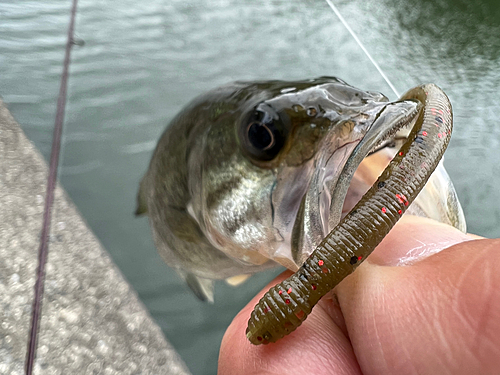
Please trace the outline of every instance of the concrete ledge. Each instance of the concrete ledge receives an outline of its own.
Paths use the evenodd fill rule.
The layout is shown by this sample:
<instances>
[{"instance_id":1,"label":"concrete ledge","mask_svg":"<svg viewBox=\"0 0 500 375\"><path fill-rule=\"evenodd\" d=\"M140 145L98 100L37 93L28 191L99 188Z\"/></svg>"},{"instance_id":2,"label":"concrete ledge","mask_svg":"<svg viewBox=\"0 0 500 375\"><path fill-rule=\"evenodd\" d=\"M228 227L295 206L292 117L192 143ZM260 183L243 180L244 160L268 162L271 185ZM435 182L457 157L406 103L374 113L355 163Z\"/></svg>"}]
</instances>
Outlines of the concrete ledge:
<instances>
[{"instance_id":1,"label":"concrete ledge","mask_svg":"<svg viewBox=\"0 0 500 375\"><path fill-rule=\"evenodd\" d=\"M46 275L41 324L34 374L189 374L187 368L170 344L165 339L159 327L154 323L135 293L129 286L59 185L56 190ZM0 374L23 374L27 346L38 250L48 169L44 160L27 138L0 100Z\"/></svg>"}]
</instances>

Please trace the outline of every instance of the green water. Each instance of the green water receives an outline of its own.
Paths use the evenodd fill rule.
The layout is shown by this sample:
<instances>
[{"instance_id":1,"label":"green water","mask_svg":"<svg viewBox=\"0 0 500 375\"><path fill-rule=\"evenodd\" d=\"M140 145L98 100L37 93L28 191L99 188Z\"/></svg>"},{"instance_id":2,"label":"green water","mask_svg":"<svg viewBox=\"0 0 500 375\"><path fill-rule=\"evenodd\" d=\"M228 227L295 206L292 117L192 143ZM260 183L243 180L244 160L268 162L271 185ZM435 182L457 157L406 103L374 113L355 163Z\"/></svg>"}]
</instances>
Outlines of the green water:
<instances>
[{"instance_id":1,"label":"green water","mask_svg":"<svg viewBox=\"0 0 500 375\"><path fill-rule=\"evenodd\" d=\"M60 174L61 182L89 224L189 367L194 375L215 374L219 344L225 329L239 309L272 277L270 273L254 277L242 287L235 289L219 282L214 306L198 302L172 271L164 265L154 249L147 220L133 218L137 184L145 170L157 139L171 118L193 97L204 91L232 80L275 79L296 79L326 75L335 75L360 88L381 91L393 99L395 95L324 1L152 0L146 4L129 0L80 0L75 35L86 43L73 49L69 93ZM422 82L435 82L448 93L454 106L455 132L445 158L445 164L461 199L471 232L487 236L500 236L500 206L497 193L500 182L500 128L497 124L496 110L500 101L500 7L491 2L441 1L364 1L335 1L341 12L400 93ZM31 140L48 158L71 1L49 0L42 2L23 0L0 0L0 94Z\"/></svg>"}]
</instances>

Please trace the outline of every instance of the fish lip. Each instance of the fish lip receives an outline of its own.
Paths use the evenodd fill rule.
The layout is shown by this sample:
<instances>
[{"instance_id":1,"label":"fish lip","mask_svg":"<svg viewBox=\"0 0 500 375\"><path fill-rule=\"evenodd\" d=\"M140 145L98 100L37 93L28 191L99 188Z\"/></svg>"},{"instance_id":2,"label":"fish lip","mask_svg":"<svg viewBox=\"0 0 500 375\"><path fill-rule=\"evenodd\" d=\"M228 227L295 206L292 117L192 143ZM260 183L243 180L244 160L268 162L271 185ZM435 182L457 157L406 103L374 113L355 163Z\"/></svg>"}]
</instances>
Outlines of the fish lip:
<instances>
[{"instance_id":1,"label":"fish lip","mask_svg":"<svg viewBox=\"0 0 500 375\"><path fill-rule=\"evenodd\" d=\"M356 170L365 158L385 141L394 137L399 130L409 127L417 120L422 105L420 102L412 100L406 100L389 103L381 110L362 139L357 145L346 162L336 182L329 190L331 195L328 223L325 229L327 233L335 227L340 221L342 213L342 209L351 181Z\"/></svg>"},{"instance_id":2,"label":"fish lip","mask_svg":"<svg viewBox=\"0 0 500 375\"><path fill-rule=\"evenodd\" d=\"M331 152L321 147L316 157L321 158L321 153L327 153L326 161L315 166L310 185L304 197L307 206L303 213L304 217L300 218L304 235L294 253L301 256L294 258L295 262L300 265L328 233L340 222L343 204L354 173L363 160L375 149L399 130L411 125L416 121L422 106L420 102L412 100L378 103L383 105L376 115L371 124L367 126L364 134L361 139L349 142ZM342 160L343 166L334 165L340 152L348 152L347 156Z\"/></svg>"}]
</instances>

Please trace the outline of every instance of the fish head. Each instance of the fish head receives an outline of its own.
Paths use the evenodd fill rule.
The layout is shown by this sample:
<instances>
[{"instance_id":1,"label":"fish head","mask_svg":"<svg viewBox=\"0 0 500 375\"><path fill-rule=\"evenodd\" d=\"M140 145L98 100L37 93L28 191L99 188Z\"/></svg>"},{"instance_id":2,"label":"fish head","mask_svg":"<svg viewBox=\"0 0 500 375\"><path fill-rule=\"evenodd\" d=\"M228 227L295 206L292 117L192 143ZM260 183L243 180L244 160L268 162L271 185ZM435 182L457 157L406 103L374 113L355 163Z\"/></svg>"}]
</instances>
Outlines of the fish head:
<instances>
[{"instance_id":1,"label":"fish head","mask_svg":"<svg viewBox=\"0 0 500 375\"><path fill-rule=\"evenodd\" d=\"M392 102L380 93L359 90L334 77L322 77L317 79L293 82L275 81L232 84L201 98L196 106L200 126L191 134L187 154L187 187L190 197L187 210L211 245L231 258L245 265L267 267L269 259L295 271L326 235L340 220L351 180L357 168L367 155L399 129L414 122L422 104L411 100Z\"/></svg>"}]
</instances>

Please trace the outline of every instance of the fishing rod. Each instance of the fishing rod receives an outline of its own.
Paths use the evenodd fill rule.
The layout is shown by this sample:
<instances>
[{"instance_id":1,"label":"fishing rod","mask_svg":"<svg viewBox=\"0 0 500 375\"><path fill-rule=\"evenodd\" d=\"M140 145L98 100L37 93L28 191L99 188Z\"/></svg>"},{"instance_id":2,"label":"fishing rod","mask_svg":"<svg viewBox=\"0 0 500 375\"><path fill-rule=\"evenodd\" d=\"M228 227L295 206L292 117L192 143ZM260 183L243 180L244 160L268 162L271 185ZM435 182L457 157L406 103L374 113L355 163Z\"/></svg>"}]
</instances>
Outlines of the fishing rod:
<instances>
[{"instance_id":1,"label":"fishing rod","mask_svg":"<svg viewBox=\"0 0 500 375\"><path fill-rule=\"evenodd\" d=\"M57 178L57 173L61 148L61 141L67 95L67 87L69 71L71 46L76 43L73 38L77 3L77 0L72 0L70 20L67 36L61 81L57 105L54 127L48 176L43 217L42 232L40 238L40 243L38 253L38 266L36 272L36 278L30 328L29 338L25 364L25 375L32 375L36 355L37 343L41 314L44 285L45 268L48 255L48 244L54 198L54 194Z\"/></svg>"}]
</instances>

